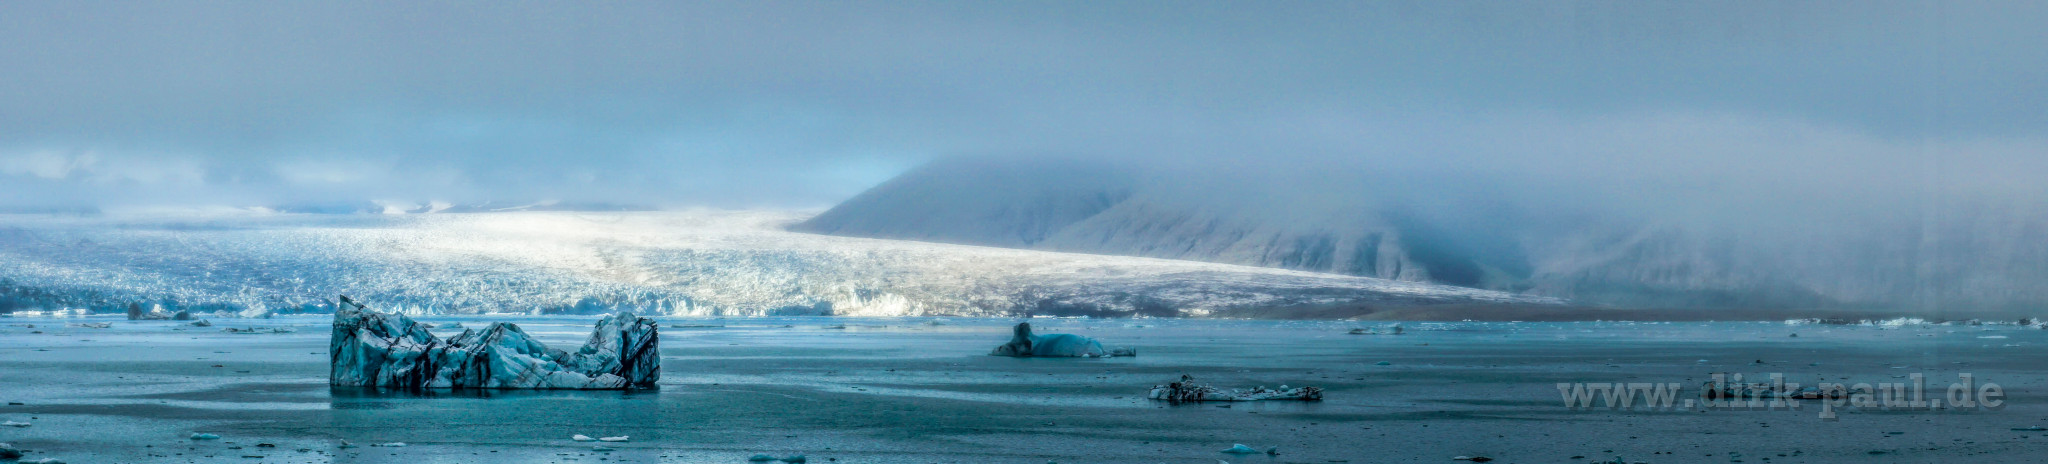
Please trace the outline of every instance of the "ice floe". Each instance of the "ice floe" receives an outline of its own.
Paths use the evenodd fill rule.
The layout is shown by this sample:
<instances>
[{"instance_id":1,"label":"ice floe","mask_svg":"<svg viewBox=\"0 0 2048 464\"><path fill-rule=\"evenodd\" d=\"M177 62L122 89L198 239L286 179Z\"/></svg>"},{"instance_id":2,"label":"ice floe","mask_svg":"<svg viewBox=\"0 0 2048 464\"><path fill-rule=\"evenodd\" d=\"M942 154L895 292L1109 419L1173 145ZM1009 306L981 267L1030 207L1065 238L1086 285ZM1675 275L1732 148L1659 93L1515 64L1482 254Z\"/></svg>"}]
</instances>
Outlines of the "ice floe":
<instances>
[{"instance_id":1,"label":"ice floe","mask_svg":"<svg viewBox=\"0 0 2048 464\"><path fill-rule=\"evenodd\" d=\"M1183 375L1180 381L1154 387L1148 395L1151 399L1168 401L1175 404L1186 402L1215 402L1283 400L1318 401L1322 399L1322 389L1315 387L1305 387L1293 388L1283 385L1277 390L1258 387L1248 390L1224 390L1195 383L1191 376Z\"/></svg>"}]
</instances>

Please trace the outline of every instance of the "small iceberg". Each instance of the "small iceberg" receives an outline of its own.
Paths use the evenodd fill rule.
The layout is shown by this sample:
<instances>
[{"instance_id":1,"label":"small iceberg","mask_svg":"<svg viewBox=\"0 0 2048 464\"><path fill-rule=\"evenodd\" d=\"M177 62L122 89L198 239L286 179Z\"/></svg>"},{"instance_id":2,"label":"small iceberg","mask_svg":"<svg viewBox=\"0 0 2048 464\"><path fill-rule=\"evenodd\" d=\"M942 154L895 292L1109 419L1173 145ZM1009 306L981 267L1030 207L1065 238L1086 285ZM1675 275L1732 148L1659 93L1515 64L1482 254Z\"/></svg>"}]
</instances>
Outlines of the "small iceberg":
<instances>
[{"instance_id":1,"label":"small iceberg","mask_svg":"<svg viewBox=\"0 0 2048 464\"><path fill-rule=\"evenodd\" d=\"M1259 387L1248 390L1231 390L1227 391L1193 382L1191 376L1183 375L1181 381L1154 387L1147 396L1152 399L1168 401L1172 404L1191 402L1224 402L1278 400L1319 401L1323 395L1322 389L1315 387L1288 388L1285 384L1276 390Z\"/></svg>"},{"instance_id":2,"label":"small iceberg","mask_svg":"<svg viewBox=\"0 0 2048 464\"><path fill-rule=\"evenodd\" d=\"M27 422L7 421L4 422L0 422L0 426L15 427L19 428L24 427L28 427L33 424Z\"/></svg>"},{"instance_id":3,"label":"small iceberg","mask_svg":"<svg viewBox=\"0 0 2048 464\"><path fill-rule=\"evenodd\" d=\"M195 433L189 438L192 440L213 440L220 439L219 435L208 433Z\"/></svg>"},{"instance_id":4,"label":"small iceberg","mask_svg":"<svg viewBox=\"0 0 2048 464\"><path fill-rule=\"evenodd\" d=\"M625 442L629 440L629 436L618 436L614 437L608 437L598 438L598 441L607 442Z\"/></svg>"},{"instance_id":5,"label":"small iceberg","mask_svg":"<svg viewBox=\"0 0 2048 464\"><path fill-rule=\"evenodd\" d=\"M1235 454L1257 454L1261 452L1244 444L1234 444L1233 446L1220 452L1222 453Z\"/></svg>"},{"instance_id":6,"label":"small iceberg","mask_svg":"<svg viewBox=\"0 0 2048 464\"><path fill-rule=\"evenodd\" d=\"M1070 334L1033 335L1031 325L1027 322L1015 325L1012 341L995 348L989 355L996 356L1025 357L1100 357L1135 356L1135 350L1126 348L1111 350L1105 349L1096 339Z\"/></svg>"},{"instance_id":7,"label":"small iceberg","mask_svg":"<svg viewBox=\"0 0 2048 464\"><path fill-rule=\"evenodd\" d=\"M576 434L571 437L573 441L581 442L585 442L596 441L596 439L585 435L580 434Z\"/></svg>"}]
</instances>

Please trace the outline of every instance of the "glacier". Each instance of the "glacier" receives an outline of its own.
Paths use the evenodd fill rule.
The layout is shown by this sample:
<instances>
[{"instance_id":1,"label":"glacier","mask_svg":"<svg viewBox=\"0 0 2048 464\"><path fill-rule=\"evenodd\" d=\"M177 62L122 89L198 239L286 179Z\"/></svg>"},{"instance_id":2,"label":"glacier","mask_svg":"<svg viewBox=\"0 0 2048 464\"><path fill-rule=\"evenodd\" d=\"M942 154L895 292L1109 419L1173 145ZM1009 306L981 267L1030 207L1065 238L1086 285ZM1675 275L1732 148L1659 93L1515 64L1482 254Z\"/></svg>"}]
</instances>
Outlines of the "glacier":
<instances>
[{"instance_id":1,"label":"glacier","mask_svg":"<svg viewBox=\"0 0 2048 464\"><path fill-rule=\"evenodd\" d=\"M191 317L259 317L272 314L327 314L339 308L326 295L347 294L406 315L541 314L603 314L627 311L642 315L707 317L789 315L890 316L1113 316L1204 317L1242 308L1392 307L1447 304L1558 305L1561 299L1366 277L1212 263L821 235L785 230L815 212L770 210L690 210L625 212L551 211L387 215L278 213L246 211L168 214L0 215L0 312L121 313L134 303L145 313L184 313Z\"/></svg>"},{"instance_id":2,"label":"glacier","mask_svg":"<svg viewBox=\"0 0 2048 464\"><path fill-rule=\"evenodd\" d=\"M550 348L526 335L516 324L493 323L482 330L468 329L444 341L429 333L426 327L401 314L375 312L343 295L338 301L330 347L330 385L406 389L630 389L653 388L660 376L657 323L622 312L600 320L586 343L576 353Z\"/></svg>"}]
</instances>

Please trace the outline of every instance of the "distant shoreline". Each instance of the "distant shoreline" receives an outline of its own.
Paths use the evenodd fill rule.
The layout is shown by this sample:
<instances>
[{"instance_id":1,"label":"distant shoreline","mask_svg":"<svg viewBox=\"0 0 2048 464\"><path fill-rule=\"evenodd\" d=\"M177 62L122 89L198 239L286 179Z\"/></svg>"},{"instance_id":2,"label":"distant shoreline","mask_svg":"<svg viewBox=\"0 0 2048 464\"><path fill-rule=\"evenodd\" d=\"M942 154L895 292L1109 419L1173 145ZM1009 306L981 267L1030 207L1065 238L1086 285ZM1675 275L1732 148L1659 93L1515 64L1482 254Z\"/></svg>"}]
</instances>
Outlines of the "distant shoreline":
<instances>
[{"instance_id":1,"label":"distant shoreline","mask_svg":"<svg viewBox=\"0 0 2048 464\"><path fill-rule=\"evenodd\" d=\"M1645 322L1774 321L1809 319L1877 320L1900 318L1923 318L1930 321L2001 320L2044 316L2015 310L1952 311L1945 314L1932 314L1922 311L1828 308L1617 308L1569 305L1477 304L1444 304L1377 307L1278 308L1236 309L1217 312L1212 317L1293 320L1475 321L1494 322L1640 321Z\"/></svg>"},{"instance_id":2,"label":"distant shoreline","mask_svg":"<svg viewBox=\"0 0 2048 464\"><path fill-rule=\"evenodd\" d=\"M667 319L748 319L781 317L850 318L897 318L916 319L939 318L1003 319L1037 317L1111 319L1155 318L1162 319L1235 319L1325 321L1390 321L1557 322L1600 321L1670 322L1774 322L1802 319L1811 319L1853 322L1916 318L1932 323L1973 320L2014 322L2022 318L2041 319L2043 315L2012 311L1962 311L1940 314L1911 311L1825 308L1615 308L1579 306L1498 304L1445 304L1438 305L1246 308L1218 311L1206 316L1165 317L1140 315L1076 314L1016 314L1001 316L962 315L880 316L798 314L778 315L698 315L676 316L649 313L644 316ZM0 314L0 318L21 319L55 319L118 316L123 314L112 312L97 312L86 314L29 314L14 312ZM422 317L481 318L510 316L519 317L530 315L488 314L435 314ZM279 313L278 318L323 317L332 313ZM542 317L599 316L606 313L561 313L538 315ZM207 313L205 317L239 319L243 318Z\"/></svg>"}]
</instances>

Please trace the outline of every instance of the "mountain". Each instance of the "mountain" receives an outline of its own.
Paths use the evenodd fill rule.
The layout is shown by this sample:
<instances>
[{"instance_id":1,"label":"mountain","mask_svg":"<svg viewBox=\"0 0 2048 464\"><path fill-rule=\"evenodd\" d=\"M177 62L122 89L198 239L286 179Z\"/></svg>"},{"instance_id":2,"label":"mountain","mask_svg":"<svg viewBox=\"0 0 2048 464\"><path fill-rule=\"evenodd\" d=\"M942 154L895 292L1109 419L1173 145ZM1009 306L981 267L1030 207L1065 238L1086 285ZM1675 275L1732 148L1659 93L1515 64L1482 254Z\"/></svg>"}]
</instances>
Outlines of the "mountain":
<instances>
[{"instance_id":1,"label":"mountain","mask_svg":"<svg viewBox=\"0 0 2048 464\"><path fill-rule=\"evenodd\" d=\"M991 316L1058 315L1201 317L1254 309L1267 316L1305 313L1341 318L1391 308L1467 305L1555 307L1561 300L1430 284L1223 264L804 234L784 230L812 214L782 211L658 211L654 212L530 211L439 214L182 213L174 215L0 215L0 312L77 309L118 313L134 302L154 310L231 313L244 316L331 312L334 294L347 294L369 304L413 314L540 313L594 314L623 310L645 315L706 316L811 315L908 316Z\"/></svg>"},{"instance_id":2,"label":"mountain","mask_svg":"<svg viewBox=\"0 0 2048 464\"><path fill-rule=\"evenodd\" d=\"M1693 308L1797 308L1838 307L1932 311L2048 308L2048 210L2033 202L2004 199L1944 199L1905 214L1867 214L1863 209L1793 214L1794 208L1658 216L1563 199L1599 197L1590 189L1513 190L1489 178L1263 167L1182 169L1132 166L1068 158L966 158L942 160L906 173L795 226L793 230L846 236L895 238L1043 250L1204 261L1481 288L1610 306Z\"/></svg>"}]
</instances>

